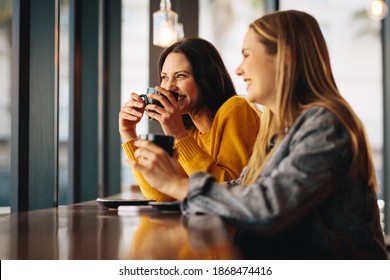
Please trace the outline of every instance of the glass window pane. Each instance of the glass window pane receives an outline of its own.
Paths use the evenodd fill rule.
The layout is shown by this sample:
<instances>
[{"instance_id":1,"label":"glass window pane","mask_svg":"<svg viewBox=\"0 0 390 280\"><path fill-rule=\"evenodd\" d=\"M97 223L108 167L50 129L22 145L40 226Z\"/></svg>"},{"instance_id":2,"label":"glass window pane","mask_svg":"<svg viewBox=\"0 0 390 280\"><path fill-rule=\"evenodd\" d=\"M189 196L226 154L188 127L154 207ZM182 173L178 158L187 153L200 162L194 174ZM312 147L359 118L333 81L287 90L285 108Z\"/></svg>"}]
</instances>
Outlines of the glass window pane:
<instances>
[{"instance_id":1,"label":"glass window pane","mask_svg":"<svg viewBox=\"0 0 390 280\"><path fill-rule=\"evenodd\" d=\"M12 0L5 0L0 2L0 83L0 214L6 213L10 213L10 182L11 184L10 175L10 147L11 125L11 48L12 4Z\"/></svg>"},{"instance_id":2,"label":"glass window pane","mask_svg":"<svg viewBox=\"0 0 390 280\"><path fill-rule=\"evenodd\" d=\"M60 0L60 43L59 52L60 56L59 71L59 147L59 170L58 174L59 186L59 205L70 204L69 172L68 157L69 129L69 0Z\"/></svg>"},{"instance_id":3,"label":"glass window pane","mask_svg":"<svg viewBox=\"0 0 390 280\"><path fill-rule=\"evenodd\" d=\"M230 74L237 91L241 95L246 95L245 85L241 77L236 75L235 71L242 59L241 55L242 41L250 23L264 14L265 10L265 6L264 1L260 0L199 0L199 36L213 43L219 51Z\"/></svg>"},{"instance_id":4,"label":"glass window pane","mask_svg":"<svg viewBox=\"0 0 390 280\"><path fill-rule=\"evenodd\" d=\"M132 92L144 93L148 86L149 56L149 1L129 0L122 0L122 77L121 104L124 104ZM127 158L122 149L121 163L122 161L122 191L128 191L131 185L136 183L131 170L127 163ZM146 116L137 127L137 134L146 133L148 128L148 120Z\"/></svg>"}]
</instances>

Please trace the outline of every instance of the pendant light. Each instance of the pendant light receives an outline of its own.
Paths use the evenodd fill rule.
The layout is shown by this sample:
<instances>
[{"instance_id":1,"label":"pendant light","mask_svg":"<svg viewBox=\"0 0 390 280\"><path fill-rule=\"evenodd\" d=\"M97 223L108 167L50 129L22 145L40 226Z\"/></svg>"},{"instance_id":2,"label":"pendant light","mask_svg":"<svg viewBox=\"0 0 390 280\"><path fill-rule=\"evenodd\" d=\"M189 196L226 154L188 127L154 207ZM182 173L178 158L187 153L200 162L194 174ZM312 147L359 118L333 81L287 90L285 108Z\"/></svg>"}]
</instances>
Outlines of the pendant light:
<instances>
[{"instance_id":1,"label":"pendant light","mask_svg":"<svg viewBox=\"0 0 390 280\"><path fill-rule=\"evenodd\" d=\"M385 18L387 14L388 10L388 7L385 1L386 0L372 0L369 5L369 7L368 12L370 17L375 20L381 20Z\"/></svg>"},{"instance_id":2,"label":"pendant light","mask_svg":"<svg viewBox=\"0 0 390 280\"><path fill-rule=\"evenodd\" d=\"M178 14L171 9L171 4L170 0L160 0L160 10L153 13L153 44L160 47L165 48L169 46L180 39L184 36L182 29L182 25L178 23Z\"/></svg>"}]
</instances>

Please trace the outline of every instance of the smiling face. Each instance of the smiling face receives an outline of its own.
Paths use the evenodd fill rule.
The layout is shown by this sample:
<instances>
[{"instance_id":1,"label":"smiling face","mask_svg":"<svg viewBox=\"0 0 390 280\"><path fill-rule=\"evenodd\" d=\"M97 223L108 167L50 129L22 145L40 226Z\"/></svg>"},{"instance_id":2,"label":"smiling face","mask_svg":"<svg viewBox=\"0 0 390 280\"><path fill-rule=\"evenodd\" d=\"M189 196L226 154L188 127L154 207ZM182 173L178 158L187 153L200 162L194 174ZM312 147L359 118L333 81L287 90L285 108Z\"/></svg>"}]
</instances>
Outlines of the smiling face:
<instances>
[{"instance_id":1,"label":"smiling face","mask_svg":"<svg viewBox=\"0 0 390 280\"><path fill-rule=\"evenodd\" d=\"M175 91L179 93L178 103L180 107L182 114L190 114L193 109L197 103L199 96L199 92L198 87L194 79L192 72L192 68L186 57L181 53L177 53L171 52L166 58L163 65L161 73L161 87L162 87L168 90Z\"/></svg>"},{"instance_id":2,"label":"smiling face","mask_svg":"<svg viewBox=\"0 0 390 280\"><path fill-rule=\"evenodd\" d=\"M276 103L276 95L275 91L276 87L276 83L275 79L276 75L276 55L271 55L267 53L264 45L260 42L257 33L250 27L244 38L242 50L243 59L236 71L237 75L242 76L247 86L246 88L248 95L247 97L250 102L255 102L267 106L272 111L274 111Z\"/></svg>"}]
</instances>

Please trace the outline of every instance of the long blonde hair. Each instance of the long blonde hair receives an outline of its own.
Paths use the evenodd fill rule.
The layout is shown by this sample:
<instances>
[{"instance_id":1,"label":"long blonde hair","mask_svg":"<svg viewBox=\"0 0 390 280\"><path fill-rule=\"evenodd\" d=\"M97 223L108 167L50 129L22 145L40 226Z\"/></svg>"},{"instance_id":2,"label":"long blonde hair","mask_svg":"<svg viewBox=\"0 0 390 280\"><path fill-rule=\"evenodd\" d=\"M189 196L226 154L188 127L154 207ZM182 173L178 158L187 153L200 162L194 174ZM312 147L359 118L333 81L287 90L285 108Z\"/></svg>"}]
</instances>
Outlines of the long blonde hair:
<instances>
[{"instance_id":1,"label":"long blonde hair","mask_svg":"<svg viewBox=\"0 0 390 280\"><path fill-rule=\"evenodd\" d=\"M350 170L351 175L364 178L372 188L377 189L377 180L372 160L372 156L365 130L361 122L344 98L340 95L333 76L327 46L317 22L311 15L298 11L290 10L276 12L266 15L254 21L250 26L258 35L259 40L266 48L267 53L275 55L277 60L276 89L276 112L273 113L265 107L262 115L260 132L257 138L252 155L249 161L247 171L242 181L243 185L248 185L257 179L271 155L283 138L284 134L294 123L300 114L305 110L314 106L321 106L327 109L337 116L346 129L351 139L353 154L352 166ZM274 135L278 136L273 148L269 146Z\"/></svg>"}]
</instances>

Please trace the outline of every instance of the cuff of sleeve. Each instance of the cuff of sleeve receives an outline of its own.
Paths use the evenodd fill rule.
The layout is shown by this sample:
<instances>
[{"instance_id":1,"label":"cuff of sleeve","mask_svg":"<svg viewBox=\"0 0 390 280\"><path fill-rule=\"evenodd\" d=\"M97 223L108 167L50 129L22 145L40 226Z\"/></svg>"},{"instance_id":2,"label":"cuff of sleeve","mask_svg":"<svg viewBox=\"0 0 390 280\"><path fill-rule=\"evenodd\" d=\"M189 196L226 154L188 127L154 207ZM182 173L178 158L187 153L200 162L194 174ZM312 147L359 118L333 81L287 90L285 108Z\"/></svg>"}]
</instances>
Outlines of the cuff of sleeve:
<instances>
[{"instance_id":1,"label":"cuff of sleeve","mask_svg":"<svg viewBox=\"0 0 390 280\"><path fill-rule=\"evenodd\" d=\"M179 159L179 163L182 165L186 162L194 160L194 156L199 154L203 152L203 151L196 142L194 138L190 136L188 136L184 138L175 143L175 147L179 149L180 153Z\"/></svg>"},{"instance_id":2,"label":"cuff of sleeve","mask_svg":"<svg viewBox=\"0 0 390 280\"><path fill-rule=\"evenodd\" d=\"M136 149L135 145L134 147L134 141L137 139L134 139L122 144L122 146L128 158L129 159L134 161L135 159L134 153Z\"/></svg>"},{"instance_id":3,"label":"cuff of sleeve","mask_svg":"<svg viewBox=\"0 0 390 280\"><path fill-rule=\"evenodd\" d=\"M215 178L209 174L208 173L200 172L196 172L189 177L189 189L188 194L185 198L181 204L181 208L182 212L187 214L192 213L201 213L201 211L197 211L196 209L191 209L190 205L191 205L192 200L203 193L208 189L210 185L215 182Z\"/></svg>"}]
</instances>

